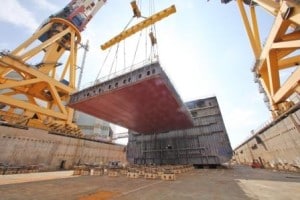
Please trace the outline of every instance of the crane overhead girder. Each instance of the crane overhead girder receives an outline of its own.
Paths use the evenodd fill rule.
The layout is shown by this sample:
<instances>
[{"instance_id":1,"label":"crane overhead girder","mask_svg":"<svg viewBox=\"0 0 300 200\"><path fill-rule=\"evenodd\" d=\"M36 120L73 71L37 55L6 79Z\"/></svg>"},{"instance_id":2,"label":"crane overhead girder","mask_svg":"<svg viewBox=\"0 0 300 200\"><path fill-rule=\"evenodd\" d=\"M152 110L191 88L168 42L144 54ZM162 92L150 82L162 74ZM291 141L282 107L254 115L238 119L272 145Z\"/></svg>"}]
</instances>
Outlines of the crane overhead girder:
<instances>
[{"instance_id":1,"label":"crane overhead girder","mask_svg":"<svg viewBox=\"0 0 300 200\"><path fill-rule=\"evenodd\" d=\"M146 19L131 27L126 30L123 31L119 34L107 42L102 45L101 44L101 49L104 50L127 38L139 31L161 20L176 12L176 9L174 5L172 5L172 6L152 15L152 16L146 18Z\"/></svg>"}]
</instances>

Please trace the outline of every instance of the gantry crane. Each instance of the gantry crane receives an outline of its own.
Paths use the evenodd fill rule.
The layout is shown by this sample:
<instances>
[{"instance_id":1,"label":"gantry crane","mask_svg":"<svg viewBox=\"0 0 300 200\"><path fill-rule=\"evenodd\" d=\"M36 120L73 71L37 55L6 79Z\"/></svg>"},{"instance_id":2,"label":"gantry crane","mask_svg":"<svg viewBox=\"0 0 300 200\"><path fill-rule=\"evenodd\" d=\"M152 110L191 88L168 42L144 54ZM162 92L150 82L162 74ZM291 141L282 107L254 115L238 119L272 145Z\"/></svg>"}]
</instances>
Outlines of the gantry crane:
<instances>
[{"instance_id":1,"label":"gantry crane","mask_svg":"<svg viewBox=\"0 0 300 200\"><path fill-rule=\"evenodd\" d=\"M105 4L106 0L72 0L69 4L56 14L50 16L46 22L27 40L13 51L1 51L0 60L0 120L13 125L29 126L43 129L59 133L80 135L80 130L76 125L72 123L73 113L73 109L69 108L65 106L68 101L71 94L75 91L76 65L77 50L81 39L80 32L84 30L85 26L101 7ZM66 61L61 70L59 61L65 55Z\"/></svg>"},{"instance_id":2,"label":"gantry crane","mask_svg":"<svg viewBox=\"0 0 300 200\"><path fill-rule=\"evenodd\" d=\"M236 0L237 5L242 17L243 22L246 29L255 58L255 64L252 70L255 76L255 80L260 86L262 91L266 96L265 101L267 102L272 113L273 118L275 118L287 111L293 106L293 102L289 98L293 95L299 95L300 91L300 51L300 31L299 27L300 23L300 0ZM267 12L274 16L274 22L267 39L265 43L261 42L257 16L256 11L256 7L260 7ZM280 77L280 72L285 69L289 69L293 72L288 77L284 83L281 82ZM221 0L222 3L228 3L233 0ZM247 15L246 7L250 9Z\"/></svg>"},{"instance_id":3,"label":"gantry crane","mask_svg":"<svg viewBox=\"0 0 300 200\"><path fill-rule=\"evenodd\" d=\"M18 47L12 51L4 51L0 53L0 121L13 125L27 126L44 129L52 132L66 134L81 135L81 131L72 121L74 113L73 109L66 106L70 97L76 90L75 82L76 76L76 63L77 51L81 38L80 33L95 14L106 2L106 0L73 0L59 12L50 16L47 20L31 37ZM125 31L126 34L122 36L121 40L150 25L175 12L175 7L173 6L146 19L130 29ZM142 17L135 0L131 4L135 17ZM66 61L61 70L59 61L63 56L66 57ZM155 43L155 37L150 35L150 37ZM117 41L114 41L105 47L112 45ZM35 62L35 64L30 63Z\"/></svg>"}]
</instances>

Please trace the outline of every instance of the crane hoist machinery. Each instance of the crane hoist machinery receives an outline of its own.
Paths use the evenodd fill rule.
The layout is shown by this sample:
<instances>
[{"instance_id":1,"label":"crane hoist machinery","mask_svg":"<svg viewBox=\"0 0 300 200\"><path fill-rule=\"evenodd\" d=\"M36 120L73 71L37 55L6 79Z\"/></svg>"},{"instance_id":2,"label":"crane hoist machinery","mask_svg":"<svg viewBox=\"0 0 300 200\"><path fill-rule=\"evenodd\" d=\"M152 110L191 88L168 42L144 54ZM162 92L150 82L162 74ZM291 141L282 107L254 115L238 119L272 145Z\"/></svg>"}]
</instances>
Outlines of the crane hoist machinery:
<instances>
[{"instance_id":1,"label":"crane hoist machinery","mask_svg":"<svg viewBox=\"0 0 300 200\"><path fill-rule=\"evenodd\" d=\"M73 0L59 12L49 17L45 23L28 39L14 50L10 51L2 51L0 57L0 120L8 124L33 127L39 128L59 133L70 134L80 136L82 131L72 122L74 110L65 106L70 97L71 93L75 92L77 50L81 39L80 33L85 27L90 20L105 3L107 0ZM61 68L59 61L62 56L66 56L66 63Z\"/></svg>"},{"instance_id":2,"label":"crane hoist machinery","mask_svg":"<svg viewBox=\"0 0 300 200\"><path fill-rule=\"evenodd\" d=\"M255 78L255 82L259 84L260 91L266 95L264 100L268 105L272 113L273 118L275 118L289 110L294 104L290 99L292 95L299 95L300 91L300 56L299 52L300 46L300 31L299 27L300 23L300 0L236 0L251 46L255 57L255 63L252 69ZM261 42L257 16L255 11L258 7L272 15L274 17L274 21L267 39L264 43ZM281 73L285 70L290 70L291 72L284 82L281 79ZM221 0L222 3L228 3L233 0ZM248 13L246 7L250 8Z\"/></svg>"}]
</instances>

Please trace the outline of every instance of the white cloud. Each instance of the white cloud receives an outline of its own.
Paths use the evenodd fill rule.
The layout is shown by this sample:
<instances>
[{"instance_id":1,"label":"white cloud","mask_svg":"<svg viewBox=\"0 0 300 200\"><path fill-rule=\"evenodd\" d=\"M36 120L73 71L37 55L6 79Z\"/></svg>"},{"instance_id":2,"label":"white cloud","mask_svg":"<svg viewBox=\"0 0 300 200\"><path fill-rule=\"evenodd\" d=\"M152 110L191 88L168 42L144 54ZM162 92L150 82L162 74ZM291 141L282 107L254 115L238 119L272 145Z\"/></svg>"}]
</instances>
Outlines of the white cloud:
<instances>
[{"instance_id":1,"label":"white cloud","mask_svg":"<svg viewBox=\"0 0 300 200\"><path fill-rule=\"evenodd\" d=\"M2 5L0 7L0 21L7 22L5 23L10 23L17 26L22 26L26 28L30 29L30 31L34 31L38 26L39 24L35 19L33 14L25 8L16 0L12 0L8 1L2 2Z\"/></svg>"},{"instance_id":2,"label":"white cloud","mask_svg":"<svg viewBox=\"0 0 300 200\"><path fill-rule=\"evenodd\" d=\"M61 9L61 8L51 2L50 2L46 0L33 0L34 4L40 8L40 9L53 11L57 11Z\"/></svg>"}]
</instances>

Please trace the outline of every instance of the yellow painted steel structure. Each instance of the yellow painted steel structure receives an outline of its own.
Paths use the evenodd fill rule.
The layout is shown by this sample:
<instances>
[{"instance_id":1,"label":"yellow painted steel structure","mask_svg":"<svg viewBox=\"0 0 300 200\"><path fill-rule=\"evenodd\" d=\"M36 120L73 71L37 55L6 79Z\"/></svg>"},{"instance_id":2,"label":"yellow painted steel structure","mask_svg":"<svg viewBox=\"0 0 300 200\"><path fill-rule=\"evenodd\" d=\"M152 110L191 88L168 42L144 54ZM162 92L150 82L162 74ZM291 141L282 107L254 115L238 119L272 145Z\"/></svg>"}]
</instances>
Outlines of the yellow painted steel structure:
<instances>
[{"instance_id":1,"label":"yellow painted steel structure","mask_svg":"<svg viewBox=\"0 0 300 200\"><path fill-rule=\"evenodd\" d=\"M0 120L12 125L33 127L43 129L57 133L68 134L75 136L82 136L81 131L73 121L74 110L66 106L72 93L76 92L76 62L78 45L81 39L80 34L80 30L69 20L59 17L50 18L50 19L27 40L18 47L12 51L5 51L0 53ZM126 37L168 16L176 11L175 6L170 7L148 18L131 29L126 33ZM132 2L131 5L135 12L135 17L141 17L141 13L136 4L136 2ZM61 68L59 60L63 58L67 61ZM99 6L94 10L98 10L105 2L98 2ZM79 10L74 9L75 13ZM34 62L38 64L30 64Z\"/></svg>"},{"instance_id":2,"label":"yellow painted steel structure","mask_svg":"<svg viewBox=\"0 0 300 200\"><path fill-rule=\"evenodd\" d=\"M245 27L255 56L256 62L253 71L264 89L269 101L273 117L275 118L283 113L293 106L293 102L289 101L289 98L293 93L300 94L300 51L300 31L299 27L300 23L300 8L299 1L293 0L288 1L284 0L277 1L271 0L254 0L250 1L236 0ZM256 7L261 7L267 12L274 16L274 22L267 39L264 44L261 42L257 16L256 11ZM293 71L283 84L280 79L280 72L286 69L290 69ZM249 10L248 15L244 3L245 1Z\"/></svg>"},{"instance_id":3,"label":"yellow painted steel structure","mask_svg":"<svg viewBox=\"0 0 300 200\"><path fill-rule=\"evenodd\" d=\"M129 37L139 31L163 19L176 12L176 9L174 5L171 6L151 16L146 18L146 19L122 32L107 42L102 45L101 44L101 49L104 50L112 46ZM140 12L138 8L135 4L132 4L132 8L134 13L136 17L140 17L141 16Z\"/></svg>"},{"instance_id":4,"label":"yellow painted steel structure","mask_svg":"<svg viewBox=\"0 0 300 200\"><path fill-rule=\"evenodd\" d=\"M73 109L69 108L65 106L68 101L70 96L75 90L76 65L77 47L80 42L80 32L73 24L66 20L59 18L53 18L37 31L26 41L14 50L10 52L2 52L0 58L0 105L2 109L0 113L1 119L11 124L17 124L40 128L58 133L70 134L79 136L81 133L80 129L72 123L73 113ZM57 69L59 65L58 61L63 55L66 59L66 63L61 69ZM40 42L42 37L46 35L45 41ZM30 65L29 62L36 62L36 65Z\"/></svg>"}]
</instances>

